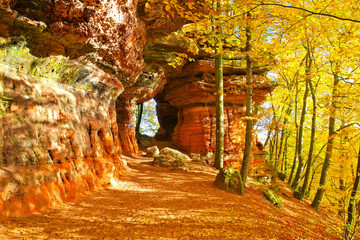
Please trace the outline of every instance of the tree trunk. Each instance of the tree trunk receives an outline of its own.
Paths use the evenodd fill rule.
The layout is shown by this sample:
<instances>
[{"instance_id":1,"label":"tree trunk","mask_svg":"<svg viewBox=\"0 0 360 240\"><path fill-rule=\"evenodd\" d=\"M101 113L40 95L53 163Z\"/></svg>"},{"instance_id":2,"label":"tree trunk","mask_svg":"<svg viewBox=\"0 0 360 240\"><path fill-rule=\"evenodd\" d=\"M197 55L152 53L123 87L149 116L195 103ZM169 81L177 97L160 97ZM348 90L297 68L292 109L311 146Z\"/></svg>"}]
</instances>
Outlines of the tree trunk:
<instances>
[{"instance_id":1,"label":"tree trunk","mask_svg":"<svg viewBox=\"0 0 360 240\"><path fill-rule=\"evenodd\" d=\"M298 92L299 94L298 85L298 79L296 79L295 88L296 86L295 100L294 117L295 124L296 130L296 136L295 151L294 158L292 166L291 171L288 182L289 184L289 186L292 182L294 175L297 163L297 159L298 139L298 127L297 118L298 110L297 112L298 100Z\"/></svg>"},{"instance_id":2,"label":"tree trunk","mask_svg":"<svg viewBox=\"0 0 360 240\"><path fill-rule=\"evenodd\" d=\"M325 187L327 179L328 172L331 162L332 153L335 134L335 114L337 90L337 87L339 82L339 78L337 74L334 74L334 83L332 96L330 110L330 114L328 130L329 132L326 151L325 157L322 170L318 189L311 205L317 210L318 210L321 201L325 191L324 187Z\"/></svg>"},{"instance_id":3,"label":"tree trunk","mask_svg":"<svg viewBox=\"0 0 360 240\"><path fill-rule=\"evenodd\" d=\"M280 161L281 163L281 171L283 171L283 160L284 155L283 153L285 150L285 142L284 144L286 132L286 127L288 120L288 118L292 110L291 107L291 100L290 100L288 109L285 111L285 115L284 118L280 135L280 147L275 166L275 169L278 170L278 165Z\"/></svg>"},{"instance_id":4,"label":"tree trunk","mask_svg":"<svg viewBox=\"0 0 360 240\"><path fill-rule=\"evenodd\" d=\"M264 144L264 148L266 148L269 143L270 145L271 137L271 131L268 131L267 137Z\"/></svg>"},{"instance_id":5,"label":"tree trunk","mask_svg":"<svg viewBox=\"0 0 360 240\"><path fill-rule=\"evenodd\" d=\"M241 170L242 181L245 188L247 179L250 161L251 157L252 137L253 124L252 113L252 95L253 85L252 87L253 81L252 71L253 65L253 60L251 56L250 57L250 52L252 48L251 43L251 38L252 36L249 24L246 28L246 65L247 69L246 82L246 127L245 144L244 155ZM250 21L251 16L251 12L248 12L247 15Z\"/></svg>"},{"instance_id":6,"label":"tree trunk","mask_svg":"<svg viewBox=\"0 0 360 240\"><path fill-rule=\"evenodd\" d=\"M221 53L216 55L215 62L215 68L216 90L216 140L215 163L215 168L219 169L223 168L224 150L224 112L223 105L224 107L223 94L223 56ZM220 50L217 49L218 54Z\"/></svg>"},{"instance_id":7,"label":"tree trunk","mask_svg":"<svg viewBox=\"0 0 360 240\"><path fill-rule=\"evenodd\" d=\"M142 118L143 112L143 104L142 102L139 106L138 104L138 110L137 119L135 131L136 135L139 135L140 133L140 126Z\"/></svg>"},{"instance_id":8,"label":"tree trunk","mask_svg":"<svg viewBox=\"0 0 360 240\"><path fill-rule=\"evenodd\" d=\"M215 76L216 88L215 92L216 98L216 139L215 156L215 160L214 167L218 169L222 169L224 160L224 105L223 84L223 66L222 43L222 28L216 25L216 19L214 15L211 20L213 24L212 28L215 32L217 36L215 39L216 42L215 47ZM221 10L221 2L216 0L211 2L215 9L215 13L220 17L223 13Z\"/></svg>"},{"instance_id":9,"label":"tree trunk","mask_svg":"<svg viewBox=\"0 0 360 240\"><path fill-rule=\"evenodd\" d=\"M284 147L283 148L284 144L284 141L285 127L283 124L283 127L280 133L280 137L279 150L275 164L275 168L278 172L278 167L280 163L280 169L281 167L282 159Z\"/></svg>"},{"instance_id":10,"label":"tree trunk","mask_svg":"<svg viewBox=\"0 0 360 240\"><path fill-rule=\"evenodd\" d=\"M274 155L275 142L275 138L274 137L270 140L269 147L269 162L272 163Z\"/></svg>"},{"instance_id":11,"label":"tree trunk","mask_svg":"<svg viewBox=\"0 0 360 240\"><path fill-rule=\"evenodd\" d=\"M356 175L353 187L349 201L348 210L348 214L345 228L344 237L346 239L351 239L351 235L352 229L351 227L354 219L354 210L356 202L356 195L359 187L360 181L360 149L359 149L357 166L356 171Z\"/></svg>"},{"instance_id":12,"label":"tree trunk","mask_svg":"<svg viewBox=\"0 0 360 240\"><path fill-rule=\"evenodd\" d=\"M284 150L282 159L284 168L282 170L285 174L287 177L287 161L288 145L288 138L290 137L290 133L288 133L288 135L286 137L284 146Z\"/></svg>"},{"instance_id":13,"label":"tree trunk","mask_svg":"<svg viewBox=\"0 0 360 240\"><path fill-rule=\"evenodd\" d=\"M277 170L278 163L278 159L279 143L279 128L277 124L275 131L275 139L274 137L275 144L274 142L275 148L275 152L274 165Z\"/></svg>"},{"instance_id":14,"label":"tree trunk","mask_svg":"<svg viewBox=\"0 0 360 240\"><path fill-rule=\"evenodd\" d=\"M307 109L307 101L309 90L309 81L311 81L311 69L312 61L311 56L309 50L307 56L306 60L306 64L305 87L305 94L304 92L302 111L300 121L298 135L298 143L297 150L298 162L298 166L294 180L291 186L294 190L298 190L299 185L301 180L301 176L303 172L304 168L304 158L302 152L304 125Z\"/></svg>"},{"instance_id":15,"label":"tree trunk","mask_svg":"<svg viewBox=\"0 0 360 240\"><path fill-rule=\"evenodd\" d=\"M311 91L312 100L313 108L312 118L311 129L311 134L309 150L307 162L306 173L305 171L304 181L303 185L301 189L301 200L305 196L307 188L308 188L310 175L312 165L312 161L314 148L315 141L316 125L316 109L317 111L316 102L316 97L314 88L313 88L311 80L309 82L309 87Z\"/></svg>"},{"instance_id":16,"label":"tree trunk","mask_svg":"<svg viewBox=\"0 0 360 240\"><path fill-rule=\"evenodd\" d=\"M298 141L298 131L296 134L296 140L295 153L293 163L291 169L291 171L288 182L289 184L289 186L292 182L294 175L297 163L297 157Z\"/></svg>"}]
</instances>

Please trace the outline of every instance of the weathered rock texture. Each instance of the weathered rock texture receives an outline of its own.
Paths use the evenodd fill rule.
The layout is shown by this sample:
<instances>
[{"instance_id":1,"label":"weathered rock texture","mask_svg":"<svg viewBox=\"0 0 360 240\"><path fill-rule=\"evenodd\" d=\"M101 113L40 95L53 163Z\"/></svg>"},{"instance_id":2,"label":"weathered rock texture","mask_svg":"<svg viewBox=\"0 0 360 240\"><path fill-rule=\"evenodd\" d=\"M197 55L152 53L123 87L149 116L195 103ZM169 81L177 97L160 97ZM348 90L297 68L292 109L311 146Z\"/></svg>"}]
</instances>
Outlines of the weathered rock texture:
<instances>
[{"instance_id":1,"label":"weathered rock texture","mask_svg":"<svg viewBox=\"0 0 360 240\"><path fill-rule=\"evenodd\" d=\"M62 201L73 200L90 190L107 184L125 172L126 164L121 158L121 154L137 155L139 151L134 126L133 111L136 105L155 98L158 103L157 110L161 127L156 137L159 140L172 140L177 147L188 152L204 153L209 157L214 150L215 140L215 117L214 62L195 40L184 41L173 39L158 39L168 33L178 30L190 20L173 12L169 17L164 10L170 6L159 0L148 1L152 7L148 8L144 0L0 0L0 219L30 214ZM245 64L244 57L240 52L240 56L225 59L226 95L225 99L226 123L225 149L227 153L242 154L244 129L244 82ZM254 98L259 103L271 89L259 76ZM195 63L179 57L178 53L188 53L189 47L198 49L200 54L193 56ZM185 0L184 5L185 9L191 6L202 11L203 2L195 0ZM268 70L267 63L256 62L254 72L260 76Z\"/></svg>"},{"instance_id":2,"label":"weathered rock texture","mask_svg":"<svg viewBox=\"0 0 360 240\"><path fill-rule=\"evenodd\" d=\"M191 160L187 155L180 152L174 149L173 149L166 147L161 150L160 150L159 154L154 156L154 159L152 163L154 166L169 167L180 170L186 170L187 168L187 163L191 161Z\"/></svg>"},{"instance_id":3,"label":"weathered rock texture","mask_svg":"<svg viewBox=\"0 0 360 240\"><path fill-rule=\"evenodd\" d=\"M172 105L178 109L178 121L173 133L172 138L173 144L188 152L194 152L203 153L215 151L215 130L216 126L215 115L215 90L214 75L206 73L199 76L184 77L172 80L166 87L164 93L166 94L165 99ZM225 95L224 99L225 125L225 151L229 154L237 154L242 153L244 145L245 125L244 117L245 115L245 77L232 75L230 76L225 76ZM253 100L258 103L262 101L271 88L263 81L258 77L258 85L254 89ZM255 147L257 139L255 137L253 144Z\"/></svg>"},{"instance_id":4,"label":"weathered rock texture","mask_svg":"<svg viewBox=\"0 0 360 240\"><path fill-rule=\"evenodd\" d=\"M145 50L145 62L162 68L167 82L163 91L155 97L160 128L156 136L156 140L171 140L175 146L189 153L200 153L204 155L215 150L215 130L216 126L215 115L215 62L210 53L205 52L200 45L193 40L179 40L172 38L163 38L153 41ZM232 155L239 161L241 160L244 146L245 126L245 85L246 63L244 54L238 53L234 57L225 56L223 67L225 96L224 100L225 110L225 152ZM269 81L263 76L269 69L270 58L266 60L256 60L253 69L254 81L253 102L258 103L262 102L273 87ZM189 61L185 59L180 60L177 53L188 54L195 61ZM253 144L253 151L257 152L263 150L258 148L258 141L254 133ZM199 54L195 55L188 51L190 47L198 50ZM178 60L174 67L168 64Z\"/></svg>"},{"instance_id":5,"label":"weathered rock texture","mask_svg":"<svg viewBox=\"0 0 360 240\"><path fill-rule=\"evenodd\" d=\"M117 97L123 90L121 82L100 70L94 65L88 62L73 61L63 57L35 58L23 47L24 43L1 39L3 43L0 49L0 85L2 102L5 106L1 115L1 131L0 186L0 219L12 216L19 216L41 210L56 203L76 199L88 191L109 183L124 173L127 164L121 160L121 146L116 119L115 102Z\"/></svg>"},{"instance_id":6,"label":"weathered rock texture","mask_svg":"<svg viewBox=\"0 0 360 240\"><path fill-rule=\"evenodd\" d=\"M124 86L131 85L140 74L144 65L142 58L142 52L146 42L145 35L145 24L137 19L137 0L88 0L84 1L72 0L59 0L55 1L45 0L6 0L0 2L0 37L25 36L32 54L36 56L45 57L52 55L61 55L76 58L84 55L103 69L117 77L123 82Z\"/></svg>"}]
</instances>

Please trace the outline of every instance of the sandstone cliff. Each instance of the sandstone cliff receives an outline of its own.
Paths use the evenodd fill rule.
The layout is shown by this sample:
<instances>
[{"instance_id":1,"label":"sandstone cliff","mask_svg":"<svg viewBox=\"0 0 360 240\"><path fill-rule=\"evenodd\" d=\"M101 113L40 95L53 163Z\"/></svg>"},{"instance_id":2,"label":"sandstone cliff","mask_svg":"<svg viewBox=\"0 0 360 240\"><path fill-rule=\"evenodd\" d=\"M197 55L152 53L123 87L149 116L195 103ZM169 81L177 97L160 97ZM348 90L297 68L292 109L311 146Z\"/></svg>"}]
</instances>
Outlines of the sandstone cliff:
<instances>
[{"instance_id":1,"label":"sandstone cliff","mask_svg":"<svg viewBox=\"0 0 360 240\"><path fill-rule=\"evenodd\" d=\"M176 147L189 153L206 153L214 151L215 129L214 62L210 54L203 53L194 57L194 62L183 59L174 67L168 65L181 53L186 53L190 42L161 38L167 33L179 30L187 21L179 16L171 21L164 17L164 7L161 1L152 1L159 11L145 9L145 1L127 0L57 0L2 0L0 4L0 209L0 220L12 216L19 216L42 210L59 202L77 199L88 191L110 184L126 173L126 162L121 158L122 154L138 155L139 151L134 129L133 112L135 105L154 98L157 102L157 112L161 128L156 137L160 140L171 140ZM225 151L238 157L242 154L244 137L244 82L245 64L243 56L225 59L225 96L226 122ZM267 63L258 62L255 67L256 80L254 101L260 103L272 88L263 75L269 68Z\"/></svg>"}]
</instances>

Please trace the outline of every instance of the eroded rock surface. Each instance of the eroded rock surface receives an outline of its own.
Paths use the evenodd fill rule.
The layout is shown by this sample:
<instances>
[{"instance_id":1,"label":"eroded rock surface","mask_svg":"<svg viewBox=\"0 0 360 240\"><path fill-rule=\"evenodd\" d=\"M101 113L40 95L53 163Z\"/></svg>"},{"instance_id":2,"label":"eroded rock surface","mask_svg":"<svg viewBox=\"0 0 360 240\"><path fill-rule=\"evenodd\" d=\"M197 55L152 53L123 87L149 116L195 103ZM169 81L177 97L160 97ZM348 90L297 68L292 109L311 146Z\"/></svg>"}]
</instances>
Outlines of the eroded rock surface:
<instances>
[{"instance_id":1,"label":"eroded rock surface","mask_svg":"<svg viewBox=\"0 0 360 240\"><path fill-rule=\"evenodd\" d=\"M9 0L0 2L0 37L25 36L32 54L41 57L46 57L52 55L61 55L76 58L85 55L104 70L119 78L125 86L133 84L140 74L144 65L142 57L142 52L146 42L145 35L145 24L137 18L137 0L103 0L99 1L91 0L82 1L74 0L60 0L56 1L44 0Z\"/></svg>"},{"instance_id":2,"label":"eroded rock surface","mask_svg":"<svg viewBox=\"0 0 360 240\"><path fill-rule=\"evenodd\" d=\"M181 149L191 153L195 152L200 153L213 152L215 149L215 130L216 126L215 93L215 82L214 75L209 73L205 73L198 76L189 76L174 79L167 84L164 91L165 101L158 102L160 109L162 104L170 106L174 106L177 110L177 119L175 128L168 128L168 135L172 136L173 144ZM229 154L235 154L241 156L244 148L245 124L245 76L241 75L226 75L224 84L225 98L224 96L225 130L225 152ZM264 100L266 94L270 92L272 87L263 76L259 75L255 79L253 98L254 102L259 103ZM257 150L257 139L254 135L253 142L254 150Z\"/></svg>"},{"instance_id":3,"label":"eroded rock surface","mask_svg":"<svg viewBox=\"0 0 360 240\"><path fill-rule=\"evenodd\" d=\"M151 163L155 166L166 167L171 167L175 169L184 170L188 169L187 168L187 163L191 161L191 159L187 155L180 152L174 149L172 149L167 147L160 150L159 154L154 156L154 161Z\"/></svg>"},{"instance_id":4,"label":"eroded rock surface","mask_svg":"<svg viewBox=\"0 0 360 240\"><path fill-rule=\"evenodd\" d=\"M0 49L0 75L2 104L6 105L1 115L1 154L0 163L2 167L0 173L0 219L12 216L19 216L42 210L47 207L59 202L77 199L87 191L109 184L112 180L117 179L125 172L126 164L121 158L121 145L116 121L115 102L117 97L123 90L121 82L99 69L94 65L86 61L75 61L62 57L37 58L32 56L22 42L16 43L2 39L4 43Z\"/></svg>"},{"instance_id":5,"label":"eroded rock surface","mask_svg":"<svg viewBox=\"0 0 360 240\"><path fill-rule=\"evenodd\" d=\"M88 191L105 185L121 176L126 170L126 163L121 159L121 154L136 155L140 152L136 137L133 113L136 105L155 98L158 104L157 108L160 128L156 140L171 140L175 146L187 152L200 153L201 157L211 156L215 146L215 113L214 62L210 53L206 53L197 42L191 39L187 41L161 38L168 33L179 30L189 19L176 13L166 16L166 4L159 0L146 1L124 0L37 0L0 0L0 196L0 220L12 216L21 216L44 209L59 202L77 199ZM241 155L244 141L245 124L243 120L245 99L244 84L245 63L243 54L239 53L233 58L225 57L225 124L226 128L225 149L227 154ZM257 61L254 66L254 74L258 75L254 93L254 102L261 102L272 87L261 77L269 68L268 63ZM188 53L189 47L198 49L200 54L191 56L195 62L178 58L179 54ZM191 6L201 10L203 4L195 0L185 0L185 8ZM188 160L181 159L173 164L182 169ZM151 8L147 7L146 2L152 4Z\"/></svg>"}]
</instances>

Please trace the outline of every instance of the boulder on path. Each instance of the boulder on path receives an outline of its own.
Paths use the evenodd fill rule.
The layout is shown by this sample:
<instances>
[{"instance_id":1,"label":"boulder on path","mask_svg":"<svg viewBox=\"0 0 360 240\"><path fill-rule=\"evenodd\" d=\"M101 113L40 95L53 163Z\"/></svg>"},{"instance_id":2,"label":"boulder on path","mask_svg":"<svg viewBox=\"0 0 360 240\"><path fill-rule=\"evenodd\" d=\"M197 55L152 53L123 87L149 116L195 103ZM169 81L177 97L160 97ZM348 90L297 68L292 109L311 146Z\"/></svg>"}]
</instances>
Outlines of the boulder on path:
<instances>
[{"instance_id":1,"label":"boulder on path","mask_svg":"<svg viewBox=\"0 0 360 240\"><path fill-rule=\"evenodd\" d=\"M154 156L159 154L159 150L157 146L154 146L147 148L146 152L146 156L149 157L154 157Z\"/></svg>"},{"instance_id":2,"label":"boulder on path","mask_svg":"<svg viewBox=\"0 0 360 240\"><path fill-rule=\"evenodd\" d=\"M244 191L242 180L240 172L236 169L231 168L229 167L225 167L220 170L216 177L214 184L217 187L223 190L228 192L233 193L240 195L243 195Z\"/></svg>"},{"instance_id":3,"label":"boulder on path","mask_svg":"<svg viewBox=\"0 0 360 240\"><path fill-rule=\"evenodd\" d=\"M168 167L172 167L176 169L185 170L187 169L187 162L190 162L191 160L187 155L180 152L176 150L169 148L166 147L160 151L158 155L155 155L153 163L154 166Z\"/></svg>"}]
</instances>

